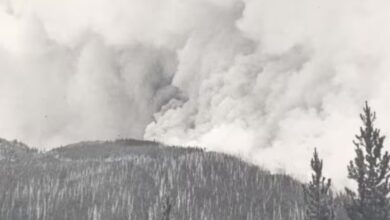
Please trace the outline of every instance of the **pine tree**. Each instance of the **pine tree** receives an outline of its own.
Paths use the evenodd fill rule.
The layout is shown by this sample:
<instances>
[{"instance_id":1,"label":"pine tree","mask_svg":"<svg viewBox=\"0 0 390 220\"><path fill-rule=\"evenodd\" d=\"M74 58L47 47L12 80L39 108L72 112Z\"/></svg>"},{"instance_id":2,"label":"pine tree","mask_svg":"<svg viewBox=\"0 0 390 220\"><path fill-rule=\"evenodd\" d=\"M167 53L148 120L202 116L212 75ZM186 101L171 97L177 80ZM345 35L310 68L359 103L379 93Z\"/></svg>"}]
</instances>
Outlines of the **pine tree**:
<instances>
[{"instance_id":1,"label":"pine tree","mask_svg":"<svg viewBox=\"0 0 390 220\"><path fill-rule=\"evenodd\" d=\"M311 160L311 167L313 171L312 178L309 183L304 185L304 198L306 207L306 211L305 215L307 220L331 220L335 218L333 197L331 189L331 179L327 179L322 175L323 162L324 161L320 160L316 149L314 151L313 157Z\"/></svg>"},{"instance_id":2,"label":"pine tree","mask_svg":"<svg viewBox=\"0 0 390 220\"><path fill-rule=\"evenodd\" d=\"M356 135L356 140L354 141L356 156L352 162L351 160L348 169L348 177L357 183L357 193L350 189L346 188L346 196L345 207L351 220L390 220L389 209L389 201L388 196L390 191L389 184L389 163L390 157L387 151L383 154L383 151L385 136L380 134L380 130L374 127L374 123L376 119L376 114L371 109L366 102L363 112L360 117L364 125L360 129L360 134Z\"/></svg>"}]
</instances>

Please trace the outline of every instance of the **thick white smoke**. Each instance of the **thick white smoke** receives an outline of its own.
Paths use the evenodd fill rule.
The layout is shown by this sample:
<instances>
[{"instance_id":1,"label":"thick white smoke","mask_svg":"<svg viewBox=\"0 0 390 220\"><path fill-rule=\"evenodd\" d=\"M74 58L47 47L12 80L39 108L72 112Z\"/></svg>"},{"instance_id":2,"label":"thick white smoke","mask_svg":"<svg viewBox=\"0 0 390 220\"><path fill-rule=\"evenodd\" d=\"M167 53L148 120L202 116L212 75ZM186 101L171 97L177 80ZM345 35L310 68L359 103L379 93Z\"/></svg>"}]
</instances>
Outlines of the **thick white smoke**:
<instances>
[{"instance_id":1,"label":"thick white smoke","mask_svg":"<svg viewBox=\"0 0 390 220\"><path fill-rule=\"evenodd\" d=\"M390 75L389 48L390 31L386 24L389 19L390 2L383 0L344 1L276 0L93 0L0 0L0 137L20 139L36 146L49 147L87 139L110 139L125 137L156 139L170 144L199 145L209 149L237 154L273 170L283 170L305 179L309 166L308 162L315 145L325 160L325 171L339 183L344 184L346 171L345 164L353 155L352 139L360 124L358 114L366 99L378 112L378 125L386 132L390 132L389 98Z\"/></svg>"}]
</instances>

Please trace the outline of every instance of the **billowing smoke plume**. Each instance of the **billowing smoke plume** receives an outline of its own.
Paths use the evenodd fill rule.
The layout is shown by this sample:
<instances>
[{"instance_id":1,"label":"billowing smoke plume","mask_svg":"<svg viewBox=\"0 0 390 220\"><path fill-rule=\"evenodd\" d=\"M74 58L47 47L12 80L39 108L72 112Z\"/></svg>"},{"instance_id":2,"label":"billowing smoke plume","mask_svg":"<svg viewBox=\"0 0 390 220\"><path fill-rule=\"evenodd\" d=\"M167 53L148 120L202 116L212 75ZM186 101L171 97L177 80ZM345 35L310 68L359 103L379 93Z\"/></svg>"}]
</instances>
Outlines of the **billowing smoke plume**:
<instances>
[{"instance_id":1,"label":"billowing smoke plume","mask_svg":"<svg viewBox=\"0 0 390 220\"><path fill-rule=\"evenodd\" d=\"M325 171L342 184L344 180L346 163L353 153L351 141L359 126L358 114L365 100L369 101L378 112L378 125L390 133L389 94L390 78L390 31L386 22L390 19L390 3L385 0L368 1L304 0L165 0L65 0L0 0L0 137L17 138L39 147L50 147L86 139L111 139L127 137L154 139L171 144L190 145L237 154L273 170L283 170L305 178L312 149L316 146L325 160Z\"/></svg>"}]
</instances>

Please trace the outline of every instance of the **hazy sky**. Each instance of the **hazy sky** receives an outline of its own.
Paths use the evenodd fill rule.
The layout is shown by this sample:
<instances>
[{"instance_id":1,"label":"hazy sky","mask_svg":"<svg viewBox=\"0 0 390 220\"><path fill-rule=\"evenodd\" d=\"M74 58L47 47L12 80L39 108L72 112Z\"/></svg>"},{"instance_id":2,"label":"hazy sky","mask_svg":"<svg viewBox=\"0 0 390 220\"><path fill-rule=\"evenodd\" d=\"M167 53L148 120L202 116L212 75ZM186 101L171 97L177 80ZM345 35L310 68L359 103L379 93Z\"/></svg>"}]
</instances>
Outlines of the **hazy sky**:
<instances>
[{"instance_id":1,"label":"hazy sky","mask_svg":"<svg viewBox=\"0 0 390 220\"><path fill-rule=\"evenodd\" d=\"M366 99L377 110L379 123L385 134L390 134L390 60L389 0L294 0L51 0L0 0L0 136L9 139L18 139L38 148L48 148L82 140L123 138L128 137L154 139L171 144L195 145L239 155L273 170L284 170L301 178L306 178L313 147L317 147L321 156L325 158L325 172L333 177L337 183L345 183L346 163L353 155L352 139L360 124L358 115Z\"/></svg>"}]
</instances>

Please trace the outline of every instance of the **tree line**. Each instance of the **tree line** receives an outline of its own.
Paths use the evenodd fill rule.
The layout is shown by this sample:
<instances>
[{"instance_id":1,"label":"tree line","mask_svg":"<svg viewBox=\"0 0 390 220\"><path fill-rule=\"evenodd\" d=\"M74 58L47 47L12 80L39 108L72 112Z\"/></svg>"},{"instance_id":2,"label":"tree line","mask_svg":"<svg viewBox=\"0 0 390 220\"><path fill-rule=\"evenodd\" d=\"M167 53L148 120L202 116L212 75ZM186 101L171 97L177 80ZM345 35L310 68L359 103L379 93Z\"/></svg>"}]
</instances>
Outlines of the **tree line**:
<instances>
[{"instance_id":1,"label":"tree line","mask_svg":"<svg viewBox=\"0 0 390 220\"><path fill-rule=\"evenodd\" d=\"M353 142L355 149L355 156L349 163L347 167L349 179L356 183L356 189L351 189L346 187L344 193L340 196L342 199L341 205L345 209L350 220L390 220L390 200L389 196L390 188L389 182L390 174L390 166L389 168L390 155L384 149L384 144L385 136L381 134L380 130L373 125L376 120L376 114L366 102L360 117L363 125L361 127ZM307 220L331 220L335 219L335 209L337 208L335 204L335 198L331 189L332 183L330 178L326 178L322 172L323 164L323 160L319 158L318 151L314 149L313 157L310 162L312 173L311 181L303 185L304 190L305 214Z\"/></svg>"}]
</instances>

